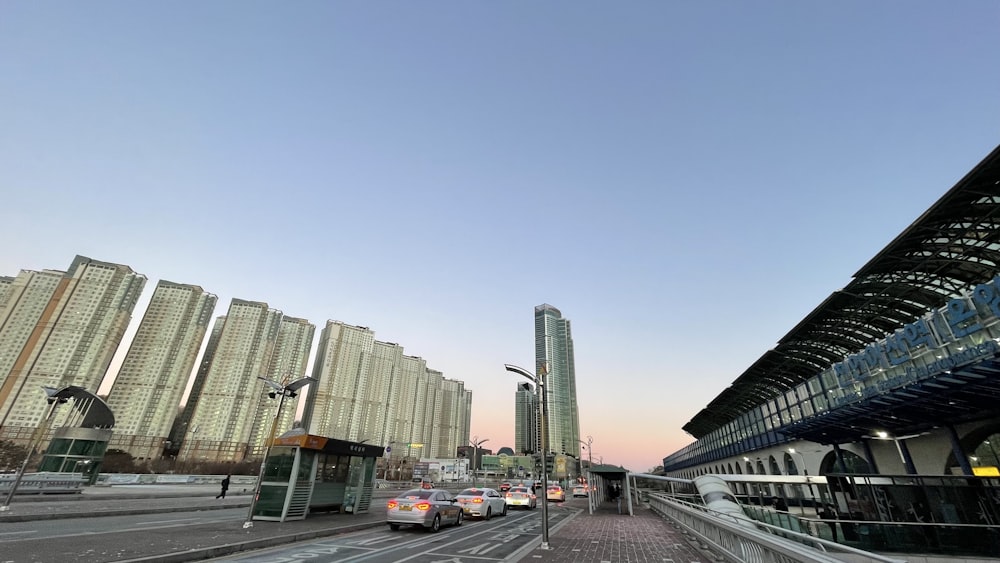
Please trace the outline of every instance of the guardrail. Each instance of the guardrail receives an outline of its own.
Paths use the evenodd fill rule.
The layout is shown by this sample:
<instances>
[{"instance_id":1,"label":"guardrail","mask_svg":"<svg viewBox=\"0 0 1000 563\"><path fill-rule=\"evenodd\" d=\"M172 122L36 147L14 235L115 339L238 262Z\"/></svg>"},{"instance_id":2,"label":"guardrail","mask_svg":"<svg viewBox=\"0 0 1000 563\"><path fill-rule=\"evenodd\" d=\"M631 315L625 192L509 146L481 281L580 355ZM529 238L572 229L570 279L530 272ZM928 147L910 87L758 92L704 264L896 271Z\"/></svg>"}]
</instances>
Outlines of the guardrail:
<instances>
[{"instance_id":1,"label":"guardrail","mask_svg":"<svg viewBox=\"0 0 1000 563\"><path fill-rule=\"evenodd\" d=\"M739 521L733 516L712 511L703 506L674 499L665 494L649 493L647 498L651 509L678 526L685 534L693 536L704 547L732 562L761 563L902 563L906 560L892 558L864 551L779 527L757 522L757 530L746 527L746 521Z\"/></svg>"},{"instance_id":2,"label":"guardrail","mask_svg":"<svg viewBox=\"0 0 1000 563\"><path fill-rule=\"evenodd\" d=\"M32 473L24 474L17 487L15 495L40 494L77 494L81 492L87 480L81 473L64 473L44 472L42 473ZM8 494L17 476L13 473L0 475L0 495Z\"/></svg>"}]
</instances>

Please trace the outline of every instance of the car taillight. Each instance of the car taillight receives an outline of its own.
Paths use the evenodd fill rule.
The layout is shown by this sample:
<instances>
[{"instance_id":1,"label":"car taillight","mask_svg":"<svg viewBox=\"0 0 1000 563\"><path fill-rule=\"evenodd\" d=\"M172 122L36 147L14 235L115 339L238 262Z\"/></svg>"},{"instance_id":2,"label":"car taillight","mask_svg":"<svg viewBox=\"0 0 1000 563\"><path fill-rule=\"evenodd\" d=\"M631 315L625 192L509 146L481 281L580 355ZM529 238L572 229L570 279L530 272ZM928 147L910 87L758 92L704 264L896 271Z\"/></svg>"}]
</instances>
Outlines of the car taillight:
<instances>
[{"instance_id":1,"label":"car taillight","mask_svg":"<svg viewBox=\"0 0 1000 563\"><path fill-rule=\"evenodd\" d=\"M397 507L398 506L398 502L394 500L392 500L388 502L387 507L389 509L393 509Z\"/></svg>"},{"instance_id":2,"label":"car taillight","mask_svg":"<svg viewBox=\"0 0 1000 563\"><path fill-rule=\"evenodd\" d=\"M425 511L430 509L430 503L424 502L414 505L417 510Z\"/></svg>"},{"instance_id":3,"label":"car taillight","mask_svg":"<svg viewBox=\"0 0 1000 563\"><path fill-rule=\"evenodd\" d=\"M508 498L511 498L512 496L512 494L508 492L505 496Z\"/></svg>"},{"instance_id":4,"label":"car taillight","mask_svg":"<svg viewBox=\"0 0 1000 563\"><path fill-rule=\"evenodd\" d=\"M481 504L483 501L483 499L478 497L472 500L472 502L476 504Z\"/></svg>"}]
</instances>

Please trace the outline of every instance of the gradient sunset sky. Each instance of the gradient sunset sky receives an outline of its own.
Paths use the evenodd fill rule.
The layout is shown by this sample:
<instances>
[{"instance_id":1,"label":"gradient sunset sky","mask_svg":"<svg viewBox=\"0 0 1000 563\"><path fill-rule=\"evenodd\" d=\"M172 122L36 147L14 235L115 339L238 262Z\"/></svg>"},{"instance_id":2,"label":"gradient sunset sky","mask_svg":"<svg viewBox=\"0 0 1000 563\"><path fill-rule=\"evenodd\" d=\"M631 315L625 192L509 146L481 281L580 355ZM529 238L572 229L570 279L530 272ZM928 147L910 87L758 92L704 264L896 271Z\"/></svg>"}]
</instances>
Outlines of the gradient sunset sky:
<instances>
[{"instance_id":1,"label":"gradient sunset sky","mask_svg":"<svg viewBox=\"0 0 1000 563\"><path fill-rule=\"evenodd\" d=\"M493 449L513 445L515 377L502 364L534 366L533 307L551 303L572 321L582 437L593 436L594 458L644 472L693 439L680 429L799 321L920 215L1000 142L1000 4L994 1L694 2L518 1L74 2L6 0L0 11L0 275L16 275L20 269L66 269L76 254L128 265L150 279L132 325L134 329L158 279L197 284L220 296L216 315L225 314L232 297L263 302L322 327L328 318L370 327L379 340L397 343L473 391L472 433Z\"/></svg>"}]
</instances>

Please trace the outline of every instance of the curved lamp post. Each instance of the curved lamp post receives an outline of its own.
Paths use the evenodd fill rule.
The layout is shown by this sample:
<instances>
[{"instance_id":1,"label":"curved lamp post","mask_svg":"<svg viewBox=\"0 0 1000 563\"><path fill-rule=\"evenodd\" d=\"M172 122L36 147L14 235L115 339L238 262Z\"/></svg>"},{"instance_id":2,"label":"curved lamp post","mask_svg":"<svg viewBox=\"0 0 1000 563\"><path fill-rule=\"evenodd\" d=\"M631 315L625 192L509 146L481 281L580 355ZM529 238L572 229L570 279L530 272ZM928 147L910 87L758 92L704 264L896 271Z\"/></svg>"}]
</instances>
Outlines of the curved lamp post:
<instances>
[{"instance_id":1,"label":"curved lamp post","mask_svg":"<svg viewBox=\"0 0 1000 563\"><path fill-rule=\"evenodd\" d=\"M587 435L587 441L579 440L580 444L584 445L585 449L587 449L588 453L588 462L591 467L592 465L592 444L593 440L592 436Z\"/></svg>"},{"instance_id":2,"label":"curved lamp post","mask_svg":"<svg viewBox=\"0 0 1000 563\"><path fill-rule=\"evenodd\" d=\"M59 389L45 386L41 387L47 396L46 400L50 407L46 416L33 433L27 449L27 453L24 460L18 470L7 496L0 508L0 513L10 510L10 504L19 486L34 450L47 431L57 407L73 399L75 408L84 415L80 427L100 427L109 428L114 426L115 420L113 413L104 401L94 394L82 387L70 385Z\"/></svg>"},{"instance_id":3,"label":"curved lamp post","mask_svg":"<svg viewBox=\"0 0 1000 563\"><path fill-rule=\"evenodd\" d=\"M542 534L541 549L549 550L549 538L547 500L548 479L547 466L548 457L547 416L547 407L545 378L547 371L543 363L540 370L541 375L537 376L520 367L508 364L503 365L506 370L522 376L535 383L539 398L541 414L540 419L541 433L540 442L542 457L541 467L543 496L542 509Z\"/></svg>"},{"instance_id":4,"label":"curved lamp post","mask_svg":"<svg viewBox=\"0 0 1000 563\"><path fill-rule=\"evenodd\" d=\"M292 398L297 396L299 389L317 380L311 377L304 377L285 385L281 385L265 378L259 377L271 390L267 394L272 399L280 396L279 403L273 418L268 438L266 442L258 478L256 482L254 492L250 502L247 518L242 528L249 528L253 526L253 515L260 492L266 466L267 457L273 441L283 404L286 397Z\"/></svg>"},{"instance_id":5,"label":"curved lamp post","mask_svg":"<svg viewBox=\"0 0 1000 563\"><path fill-rule=\"evenodd\" d=\"M473 485L474 489L477 486L476 481L477 474L478 456L478 451L481 445L490 440L487 438L479 440L478 435L473 437L473 439L469 444L474 447L474 454L473 463L474 467L473 472Z\"/></svg>"}]
</instances>

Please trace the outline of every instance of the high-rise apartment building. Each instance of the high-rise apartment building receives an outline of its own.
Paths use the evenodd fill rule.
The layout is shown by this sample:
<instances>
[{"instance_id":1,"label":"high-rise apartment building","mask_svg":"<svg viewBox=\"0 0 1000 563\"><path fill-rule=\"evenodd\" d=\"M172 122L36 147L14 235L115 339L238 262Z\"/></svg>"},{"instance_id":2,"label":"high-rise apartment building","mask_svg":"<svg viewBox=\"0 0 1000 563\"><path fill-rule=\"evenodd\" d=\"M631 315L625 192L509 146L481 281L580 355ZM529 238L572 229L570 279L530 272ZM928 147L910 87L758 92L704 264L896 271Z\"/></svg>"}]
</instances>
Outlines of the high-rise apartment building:
<instances>
[{"instance_id":1,"label":"high-rise apartment building","mask_svg":"<svg viewBox=\"0 0 1000 563\"><path fill-rule=\"evenodd\" d=\"M74 384L96 393L123 337L146 280L127 266L94 260L78 255L67 271L23 271L6 286L0 308L0 439L26 444L48 409L41 386L60 388ZM54 415L50 428L57 428L71 412L70 408Z\"/></svg>"},{"instance_id":2,"label":"high-rise apartment building","mask_svg":"<svg viewBox=\"0 0 1000 563\"><path fill-rule=\"evenodd\" d=\"M280 311L270 309L266 303L233 299L226 317L213 330L201 369L196 377L186 410L190 407L190 413L181 414L184 427L175 429L184 436L178 457L182 459L213 461L239 461L260 456L267 438L274 410L281 401L279 396L273 403L267 403L267 390L261 378L287 383L303 377L311 340L310 325L300 319L285 319ZM296 400L286 398L282 409L296 410ZM278 428L279 433L289 428Z\"/></svg>"},{"instance_id":3,"label":"high-rise apartment building","mask_svg":"<svg viewBox=\"0 0 1000 563\"><path fill-rule=\"evenodd\" d=\"M317 381L312 384L308 394L302 426L310 434L355 441L371 438L359 435L361 428L353 424L362 414L359 393L364 394L368 390L369 366L374 346L374 332L365 327L355 326L337 321L328 321L322 330L312 375Z\"/></svg>"},{"instance_id":4,"label":"high-rise apartment building","mask_svg":"<svg viewBox=\"0 0 1000 563\"><path fill-rule=\"evenodd\" d=\"M546 373L547 417L546 422L549 451L558 454L568 454L580 460L579 419L576 392L574 353L570 321L563 318L559 310L547 303L535 307L535 331L536 365L539 374Z\"/></svg>"},{"instance_id":5,"label":"high-rise apartment building","mask_svg":"<svg viewBox=\"0 0 1000 563\"><path fill-rule=\"evenodd\" d=\"M13 283L15 278L10 276L0 276L0 304L2 304L10 287Z\"/></svg>"},{"instance_id":6,"label":"high-rise apartment building","mask_svg":"<svg viewBox=\"0 0 1000 563\"><path fill-rule=\"evenodd\" d=\"M441 389L444 378L442 372L436 370L428 369L424 375L418 379L417 409L414 415L415 428L419 430L419 435L415 436L414 440L422 445L422 457L436 457L436 453L440 448L440 423L442 411Z\"/></svg>"},{"instance_id":7,"label":"high-rise apartment building","mask_svg":"<svg viewBox=\"0 0 1000 563\"><path fill-rule=\"evenodd\" d=\"M282 318L275 346L264 378L285 386L305 375L316 327L303 318L286 317ZM248 448L250 458L262 457L273 425L277 436L294 427L299 402L303 397L300 393L308 391L308 387L299 391L295 397L286 397L282 403L279 397L270 397L268 388L264 387L262 381L258 380L257 408L253 417Z\"/></svg>"},{"instance_id":8,"label":"high-rise apartment building","mask_svg":"<svg viewBox=\"0 0 1000 563\"><path fill-rule=\"evenodd\" d=\"M352 418L352 427L357 429L355 433L358 439L367 439L371 443L386 444L391 440L389 433L389 419L398 402L395 386L399 384L403 352L403 348L397 344L375 341L371 353L371 359L368 364L367 378L363 385L359 385L357 403L360 407Z\"/></svg>"},{"instance_id":9,"label":"high-rise apartment building","mask_svg":"<svg viewBox=\"0 0 1000 563\"><path fill-rule=\"evenodd\" d=\"M469 443L469 410L471 406L471 393L465 390L464 382L448 379L443 379L441 389L440 413L441 419L438 427L440 431L436 443L432 442L436 450L429 456L439 458L445 458L457 456L458 447Z\"/></svg>"},{"instance_id":10,"label":"high-rise apartment building","mask_svg":"<svg viewBox=\"0 0 1000 563\"><path fill-rule=\"evenodd\" d=\"M179 284L161 279L156 288L107 398L107 402L116 416L116 427L109 447L126 451L137 458L159 458L167 444L169 434L218 299L198 286Z\"/></svg>"},{"instance_id":11,"label":"high-rise apartment building","mask_svg":"<svg viewBox=\"0 0 1000 563\"><path fill-rule=\"evenodd\" d=\"M393 443L390 456L394 458L411 457L418 457L422 454L422 424L417 424L414 417L417 410L418 396L426 393L418 393L418 389L426 386L426 375L427 371L426 362L423 358L403 354L400 372L400 381L394 387L394 400L395 408L390 414L389 428L388 433L389 441ZM409 444L421 444L415 447Z\"/></svg>"},{"instance_id":12,"label":"high-rise apartment building","mask_svg":"<svg viewBox=\"0 0 1000 563\"><path fill-rule=\"evenodd\" d=\"M424 359L406 355L399 344L377 341L370 329L329 320L322 333L312 374L318 381L310 388L302 423L308 433L354 441L362 441L390 446L389 456L396 458L451 457L463 440L467 442L472 393L464 389L464 383L445 379L441 372L427 369Z\"/></svg>"},{"instance_id":13,"label":"high-rise apartment building","mask_svg":"<svg viewBox=\"0 0 1000 563\"><path fill-rule=\"evenodd\" d=\"M539 439L540 434L538 400L535 390L530 383L518 383L515 398L515 453L519 455L533 454L540 452Z\"/></svg>"}]
</instances>

